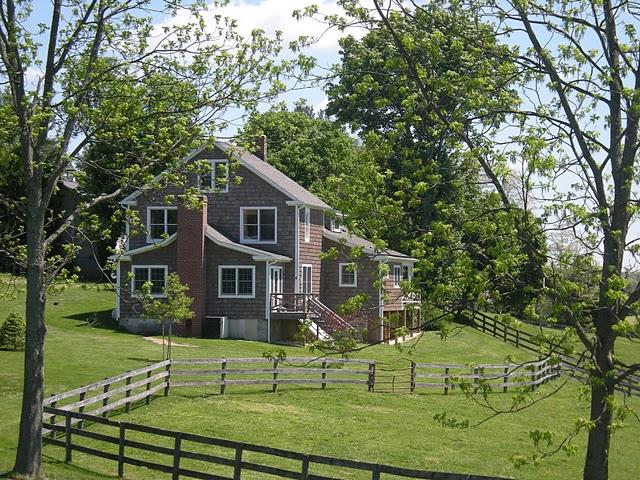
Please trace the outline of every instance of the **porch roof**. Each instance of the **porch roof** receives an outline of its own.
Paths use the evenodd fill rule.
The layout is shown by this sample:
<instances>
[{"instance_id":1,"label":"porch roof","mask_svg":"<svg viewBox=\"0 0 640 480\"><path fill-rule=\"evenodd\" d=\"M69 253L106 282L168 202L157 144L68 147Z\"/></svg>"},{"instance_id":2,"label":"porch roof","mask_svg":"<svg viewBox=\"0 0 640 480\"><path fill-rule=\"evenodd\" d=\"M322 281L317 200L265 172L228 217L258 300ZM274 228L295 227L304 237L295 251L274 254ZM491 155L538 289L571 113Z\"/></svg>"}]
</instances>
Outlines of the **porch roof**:
<instances>
[{"instance_id":1,"label":"porch roof","mask_svg":"<svg viewBox=\"0 0 640 480\"><path fill-rule=\"evenodd\" d=\"M332 241L339 243L343 243L347 246L352 247L362 247L365 254L374 260L389 261L395 261L411 263L416 263L418 260L400 252L390 249L382 250L378 250L373 242L347 232L334 232L324 228L323 233L324 237Z\"/></svg>"},{"instance_id":2,"label":"porch roof","mask_svg":"<svg viewBox=\"0 0 640 480\"><path fill-rule=\"evenodd\" d=\"M250 255L252 255L255 261L265 261L288 262L292 260L290 257L269 252L256 248L234 242L225 236L220 232L208 224L205 233L206 238L214 242L216 245Z\"/></svg>"}]
</instances>

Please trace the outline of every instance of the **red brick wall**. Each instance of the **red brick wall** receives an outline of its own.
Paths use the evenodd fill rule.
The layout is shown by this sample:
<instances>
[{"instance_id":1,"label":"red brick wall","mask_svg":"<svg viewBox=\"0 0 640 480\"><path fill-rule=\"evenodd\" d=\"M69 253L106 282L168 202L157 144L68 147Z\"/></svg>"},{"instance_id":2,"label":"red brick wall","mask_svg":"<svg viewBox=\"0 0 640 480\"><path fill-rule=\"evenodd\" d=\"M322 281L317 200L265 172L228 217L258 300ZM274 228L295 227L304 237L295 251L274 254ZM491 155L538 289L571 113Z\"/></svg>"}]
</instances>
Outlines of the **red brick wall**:
<instances>
[{"instance_id":1,"label":"red brick wall","mask_svg":"<svg viewBox=\"0 0 640 480\"><path fill-rule=\"evenodd\" d=\"M207 200L206 195L203 199L203 207L199 210L192 210L180 205L178 209L177 265L177 272L182 283L189 287L189 295L193 298L192 309L194 313L193 319L182 328L184 334L194 336L201 336L202 323L205 316L205 230L207 223Z\"/></svg>"}]
</instances>

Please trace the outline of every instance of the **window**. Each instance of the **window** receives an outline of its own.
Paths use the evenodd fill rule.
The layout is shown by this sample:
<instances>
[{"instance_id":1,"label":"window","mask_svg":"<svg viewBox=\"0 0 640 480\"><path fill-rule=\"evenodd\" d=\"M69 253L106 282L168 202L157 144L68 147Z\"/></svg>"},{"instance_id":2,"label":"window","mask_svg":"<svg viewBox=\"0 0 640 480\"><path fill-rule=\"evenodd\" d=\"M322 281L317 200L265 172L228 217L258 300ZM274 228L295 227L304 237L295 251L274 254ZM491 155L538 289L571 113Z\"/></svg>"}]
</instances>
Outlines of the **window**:
<instances>
[{"instance_id":1,"label":"window","mask_svg":"<svg viewBox=\"0 0 640 480\"><path fill-rule=\"evenodd\" d=\"M402 266L398 265L394 265L393 268L393 283L394 287L398 288L401 286L402 278Z\"/></svg>"},{"instance_id":2,"label":"window","mask_svg":"<svg viewBox=\"0 0 640 480\"><path fill-rule=\"evenodd\" d=\"M343 230L338 219L332 218L330 220L330 230L333 232L339 233L343 231Z\"/></svg>"},{"instance_id":3,"label":"window","mask_svg":"<svg viewBox=\"0 0 640 480\"><path fill-rule=\"evenodd\" d=\"M156 241L162 240L176 232L177 228L177 207L148 207L147 212L147 242L150 243Z\"/></svg>"},{"instance_id":4,"label":"window","mask_svg":"<svg viewBox=\"0 0 640 480\"><path fill-rule=\"evenodd\" d=\"M219 283L218 296L221 298L255 298L255 266L219 266Z\"/></svg>"},{"instance_id":5,"label":"window","mask_svg":"<svg viewBox=\"0 0 640 480\"><path fill-rule=\"evenodd\" d=\"M353 263L339 263L339 287L357 287L357 272Z\"/></svg>"},{"instance_id":6,"label":"window","mask_svg":"<svg viewBox=\"0 0 640 480\"><path fill-rule=\"evenodd\" d=\"M211 160L211 172L200 176L200 188L209 191L225 193L228 192L229 177L228 166L228 161L225 159L220 159L216 160Z\"/></svg>"},{"instance_id":7,"label":"window","mask_svg":"<svg viewBox=\"0 0 640 480\"><path fill-rule=\"evenodd\" d=\"M277 243L276 231L277 227L277 210L275 207L261 208L253 208L241 207L241 211L240 238L242 243Z\"/></svg>"},{"instance_id":8,"label":"window","mask_svg":"<svg viewBox=\"0 0 640 480\"><path fill-rule=\"evenodd\" d=\"M134 293L142 294L144 283L151 282L151 288L150 292L153 297L160 297L164 296L164 291L167 272L167 266L133 266L133 284L132 289Z\"/></svg>"},{"instance_id":9,"label":"window","mask_svg":"<svg viewBox=\"0 0 640 480\"><path fill-rule=\"evenodd\" d=\"M403 265L402 270L402 278L404 281L408 281L411 280L411 274L410 267L406 265Z\"/></svg>"},{"instance_id":10,"label":"window","mask_svg":"<svg viewBox=\"0 0 640 480\"><path fill-rule=\"evenodd\" d=\"M311 242L310 241L310 208L305 206L304 211L304 239L305 243Z\"/></svg>"},{"instance_id":11,"label":"window","mask_svg":"<svg viewBox=\"0 0 640 480\"><path fill-rule=\"evenodd\" d=\"M312 265L308 264L304 264L300 266L302 271L301 284L301 293L309 294L312 293Z\"/></svg>"}]
</instances>

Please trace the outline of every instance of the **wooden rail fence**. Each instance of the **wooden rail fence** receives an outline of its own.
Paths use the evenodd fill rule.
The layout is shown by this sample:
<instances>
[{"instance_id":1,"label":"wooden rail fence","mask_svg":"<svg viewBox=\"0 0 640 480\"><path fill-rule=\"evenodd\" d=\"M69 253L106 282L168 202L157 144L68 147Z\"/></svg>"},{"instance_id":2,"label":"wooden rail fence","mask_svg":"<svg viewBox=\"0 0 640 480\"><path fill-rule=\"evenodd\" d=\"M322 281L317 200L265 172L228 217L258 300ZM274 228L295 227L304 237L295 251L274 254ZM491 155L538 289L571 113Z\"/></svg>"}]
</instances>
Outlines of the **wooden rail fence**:
<instances>
[{"instance_id":1,"label":"wooden rail fence","mask_svg":"<svg viewBox=\"0 0 640 480\"><path fill-rule=\"evenodd\" d=\"M99 416L46 406L44 411L53 417L58 416L65 418L63 424L46 423L45 428L57 435L44 438L45 443L64 448L66 462L72 462L74 451L95 456L116 462L118 477L124 477L125 465L138 466L169 474L176 480L182 477L212 480L240 480L244 472L256 472L280 478L307 480L336 480L344 477L327 475L340 475L344 470L366 472L372 480L380 480L383 475L392 475L397 478L455 480L505 480L498 477L419 470L303 453L163 429L126 422L118 422ZM81 422L89 422L100 425L101 432L90 431L72 426ZM216 473L202 471L202 463L216 466ZM139 435L132 439L130 435L143 432L149 440L139 441ZM88 440L91 446L80 444L77 439ZM169 442L171 446L161 446Z\"/></svg>"},{"instance_id":2,"label":"wooden rail fence","mask_svg":"<svg viewBox=\"0 0 640 480\"><path fill-rule=\"evenodd\" d=\"M508 325L486 314L472 310L468 310L471 316L471 322L473 327L487 334L491 334L495 337L500 338L505 342L514 344L518 348L523 348L537 353L541 353L543 345L539 337L530 333ZM616 389L630 396L640 396L640 375L630 375L616 386ZM573 372L584 374L589 372L582 366L580 360L574 356L566 355L559 355L562 360L562 365Z\"/></svg>"}]
</instances>

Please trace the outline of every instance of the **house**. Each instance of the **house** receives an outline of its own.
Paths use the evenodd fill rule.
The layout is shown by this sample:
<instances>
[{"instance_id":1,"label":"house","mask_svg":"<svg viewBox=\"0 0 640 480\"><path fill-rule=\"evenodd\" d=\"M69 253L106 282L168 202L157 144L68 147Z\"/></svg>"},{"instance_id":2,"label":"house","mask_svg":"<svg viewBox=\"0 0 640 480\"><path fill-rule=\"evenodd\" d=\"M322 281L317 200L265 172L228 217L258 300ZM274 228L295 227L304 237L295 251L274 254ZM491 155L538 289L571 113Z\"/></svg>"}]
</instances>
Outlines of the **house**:
<instances>
[{"instance_id":1,"label":"house","mask_svg":"<svg viewBox=\"0 0 640 480\"><path fill-rule=\"evenodd\" d=\"M196 211L177 204L167 204L165 196L181 192L177 187L161 190L137 190L120 202L131 214L135 213L146 227L143 232L129 235L123 243L123 252L118 256L117 282L118 294L115 315L122 326L132 331L144 332L157 328L154 323L141 317L138 293L145 282L151 282L153 295L161 297L167 273L177 271L182 282L189 286L195 317L181 328L184 335L211 338L226 337L278 342L292 340L302 320L310 323L310 330L322 339L338 328L367 327L370 341L381 340L385 334L383 319L392 315L402 323L417 327L419 313L415 308L418 300L403 295L400 285L403 279L411 279L415 259L396 251L377 252L371 242L350 234L336 225L329 205L266 162L266 140L263 136L257 155L221 141L192 152L183 162L207 161L211 166L211 173L188 175L188 186L197 186L203 194L202 209ZM337 307L356 293L366 294L366 303L361 315L345 319L336 313ZM379 288L374 286L382 264L388 265L389 275ZM355 263L349 260L347 253L354 246L361 247L364 254ZM332 247L339 252L336 257L321 259L321 254Z\"/></svg>"}]
</instances>

